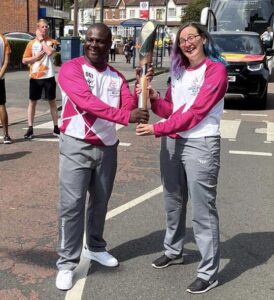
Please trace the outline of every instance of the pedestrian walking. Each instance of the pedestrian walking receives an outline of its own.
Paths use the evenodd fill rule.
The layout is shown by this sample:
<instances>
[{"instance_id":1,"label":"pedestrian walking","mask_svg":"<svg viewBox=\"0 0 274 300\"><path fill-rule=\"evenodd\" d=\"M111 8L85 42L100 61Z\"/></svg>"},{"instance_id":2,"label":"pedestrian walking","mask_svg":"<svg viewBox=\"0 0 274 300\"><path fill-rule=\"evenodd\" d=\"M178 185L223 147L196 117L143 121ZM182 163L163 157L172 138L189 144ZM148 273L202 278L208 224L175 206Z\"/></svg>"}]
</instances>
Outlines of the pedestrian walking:
<instances>
[{"instance_id":1,"label":"pedestrian walking","mask_svg":"<svg viewBox=\"0 0 274 300\"><path fill-rule=\"evenodd\" d=\"M28 129L24 137L26 139L31 139L33 136L33 126L36 107L38 100L42 98L43 89L45 93L45 97L48 101L53 122L54 127L52 135L59 136L60 132L58 125L58 112L56 102L56 87L55 74L53 60L53 54L55 51L57 45L57 41L52 39L48 36L48 23L45 19L40 19L37 24L36 37L35 39L30 41L27 45L24 53L22 63L30 65L29 97L28 112Z\"/></svg>"},{"instance_id":2,"label":"pedestrian walking","mask_svg":"<svg viewBox=\"0 0 274 300\"><path fill-rule=\"evenodd\" d=\"M111 62L115 62L116 52L117 44L116 46L116 42L113 38L110 50Z\"/></svg>"},{"instance_id":3,"label":"pedestrian walking","mask_svg":"<svg viewBox=\"0 0 274 300\"><path fill-rule=\"evenodd\" d=\"M220 164L220 119L223 113L224 97L227 87L227 76L225 63L215 48L209 33L199 24L191 22L182 26L177 33L172 60L171 83L168 88L165 98L161 97L157 91L150 87L150 95L152 110L166 121L153 124L141 124L137 126L137 135L154 135L162 138L160 160L161 176L164 192L167 226L164 242L165 253L153 262L152 267L160 269L175 264L182 263L186 228L186 213L188 197L192 200L192 221L195 239L202 258L198 267L196 280L188 286L187 291L191 293L204 293L218 285L217 275L219 266L220 256L219 223L216 205L217 182Z\"/></svg>"},{"instance_id":4,"label":"pedestrian walking","mask_svg":"<svg viewBox=\"0 0 274 300\"><path fill-rule=\"evenodd\" d=\"M8 66L11 50L7 40L6 39L1 33L0 35L0 119L2 124L3 130L3 143L6 144L11 144L12 140L9 135L8 128L8 114L6 108L6 96L5 81L4 76Z\"/></svg>"},{"instance_id":5,"label":"pedestrian walking","mask_svg":"<svg viewBox=\"0 0 274 300\"><path fill-rule=\"evenodd\" d=\"M56 288L66 291L72 287L73 271L79 262L83 244L84 224L86 224L86 242L83 249L83 255L88 258L108 267L116 267L120 263L106 249L107 244L103 237L104 227L108 203L112 191L117 165L117 149L119 142L116 134L115 123L126 125L130 123L148 122L148 110L137 109L137 100L131 94L127 83L123 75L114 68L107 64L107 59L111 45L111 31L105 24L97 23L90 26L87 31L84 46L84 56L74 59L63 64L60 70L58 78L63 97L62 104L60 146L60 164L59 179L60 183L58 260L57 265L59 271L56 278ZM90 196L85 220L85 204L88 191Z\"/></svg>"},{"instance_id":6,"label":"pedestrian walking","mask_svg":"<svg viewBox=\"0 0 274 300\"><path fill-rule=\"evenodd\" d=\"M126 59L126 63L130 63L131 59L131 49L130 49L131 47L129 42L126 42L123 49L124 54Z\"/></svg>"},{"instance_id":7,"label":"pedestrian walking","mask_svg":"<svg viewBox=\"0 0 274 300\"><path fill-rule=\"evenodd\" d=\"M261 39L263 43L265 50L269 48L272 48L273 44L273 32L271 27L269 26L263 33L261 36Z\"/></svg>"}]
</instances>

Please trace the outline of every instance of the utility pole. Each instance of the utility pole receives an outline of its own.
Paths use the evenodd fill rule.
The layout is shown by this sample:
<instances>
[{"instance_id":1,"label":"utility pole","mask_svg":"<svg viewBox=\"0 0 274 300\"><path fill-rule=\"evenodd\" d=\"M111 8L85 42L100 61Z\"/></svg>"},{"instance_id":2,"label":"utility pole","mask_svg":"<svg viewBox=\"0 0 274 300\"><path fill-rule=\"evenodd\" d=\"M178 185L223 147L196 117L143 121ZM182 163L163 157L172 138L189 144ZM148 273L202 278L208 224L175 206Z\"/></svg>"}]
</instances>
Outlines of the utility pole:
<instances>
[{"instance_id":1,"label":"utility pole","mask_svg":"<svg viewBox=\"0 0 274 300\"><path fill-rule=\"evenodd\" d=\"M78 4L78 0L74 0L74 23L73 36L78 36L78 9L79 5Z\"/></svg>"},{"instance_id":2,"label":"utility pole","mask_svg":"<svg viewBox=\"0 0 274 300\"><path fill-rule=\"evenodd\" d=\"M104 0L100 0L100 22L103 23L104 19Z\"/></svg>"},{"instance_id":3,"label":"utility pole","mask_svg":"<svg viewBox=\"0 0 274 300\"><path fill-rule=\"evenodd\" d=\"M29 17L29 0L27 0L26 7L27 12L26 10L27 15L27 32L31 31L30 30Z\"/></svg>"},{"instance_id":4,"label":"utility pole","mask_svg":"<svg viewBox=\"0 0 274 300\"><path fill-rule=\"evenodd\" d=\"M168 10L168 2L170 1L166 0L165 1L165 7L166 5L165 10L165 26L167 29L167 24Z\"/></svg>"}]
</instances>

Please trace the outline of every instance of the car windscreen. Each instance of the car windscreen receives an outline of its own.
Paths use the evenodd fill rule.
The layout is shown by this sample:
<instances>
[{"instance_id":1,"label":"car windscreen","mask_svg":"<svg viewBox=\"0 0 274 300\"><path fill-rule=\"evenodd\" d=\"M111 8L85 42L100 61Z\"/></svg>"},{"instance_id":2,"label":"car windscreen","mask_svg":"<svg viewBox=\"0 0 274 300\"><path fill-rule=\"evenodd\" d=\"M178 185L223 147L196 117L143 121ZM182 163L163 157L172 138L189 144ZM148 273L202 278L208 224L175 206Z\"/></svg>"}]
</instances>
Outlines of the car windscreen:
<instances>
[{"instance_id":1,"label":"car windscreen","mask_svg":"<svg viewBox=\"0 0 274 300\"><path fill-rule=\"evenodd\" d=\"M273 11L273 1L271 0L212 0L212 10L214 11L217 21L217 31L223 31L232 30L253 31L260 32L266 28L268 23L271 19Z\"/></svg>"},{"instance_id":2,"label":"car windscreen","mask_svg":"<svg viewBox=\"0 0 274 300\"><path fill-rule=\"evenodd\" d=\"M264 53L261 42L259 36L237 35L230 34L232 35L225 34L227 35L212 35L212 37L219 52L239 53L246 54L262 54Z\"/></svg>"}]
</instances>

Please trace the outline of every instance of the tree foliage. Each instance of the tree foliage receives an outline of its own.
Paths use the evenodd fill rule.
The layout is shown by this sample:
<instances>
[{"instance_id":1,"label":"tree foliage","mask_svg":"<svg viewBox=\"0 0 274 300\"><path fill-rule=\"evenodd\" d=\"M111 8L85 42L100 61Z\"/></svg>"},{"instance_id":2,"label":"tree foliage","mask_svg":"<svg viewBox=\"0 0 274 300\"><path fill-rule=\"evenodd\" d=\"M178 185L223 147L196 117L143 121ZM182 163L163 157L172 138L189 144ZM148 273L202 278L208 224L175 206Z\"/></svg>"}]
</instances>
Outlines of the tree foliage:
<instances>
[{"instance_id":1,"label":"tree foliage","mask_svg":"<svg viewBox=\"0 0 274 300\"><path fill-rule=\"evenodd\" d=\"M185 14L183 15L181 20L182 22L183 23L191 21L199 22L201 10L205 7L209 6L210 2L210 0L191 0L189 4L185 9Z\"/></svg>"},{"instance_id":2,"label":"tree foliage","mask_svg":"<svg viewBox=\"0 0 274 300\"><path fill-rule=\"evenodd\" d=\"M64 7L65 11L69 11L69 10L72 4L73 5L74 4L74 0L64 0Z\"/></svg>"}]
</instances>

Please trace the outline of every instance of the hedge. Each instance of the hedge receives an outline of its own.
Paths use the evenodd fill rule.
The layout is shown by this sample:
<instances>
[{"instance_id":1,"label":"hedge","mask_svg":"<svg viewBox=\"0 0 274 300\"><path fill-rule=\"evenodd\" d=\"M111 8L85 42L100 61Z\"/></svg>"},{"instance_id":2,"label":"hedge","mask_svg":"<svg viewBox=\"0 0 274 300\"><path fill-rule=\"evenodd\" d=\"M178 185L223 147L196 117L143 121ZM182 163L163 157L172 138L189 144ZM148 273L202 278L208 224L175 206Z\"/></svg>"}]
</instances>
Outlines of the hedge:
<instances>
[{"instance_id":1,"label":"hedge","mask_svg":"<svg viewBox=\"0 0 274 300\"><path fill-rule=\"evenodd\" d=\"M23 64L22 62L23 54L28 43L28 41L10 40L8 41L11 48L12 53L11 51L10 61L8 69L11 70L24 70L28 69L28 66ZM61 64L61 56L59 52L55 52L53 57L54 63L55 65L60 66Z\"/></svg>"},{"instance_id":2,"label":"hedge","mask_svg":"<svg viewBox=\"0 0 274 300\"><path fill-rule=\"evenodd\" d=\"M11 48L11 54L10 59L9 70L18 70L27 69L27 66L22 63L23 54L28 43L28 41L9 40L10 41L8 41Z\"/></svg>"}]
</instances>

